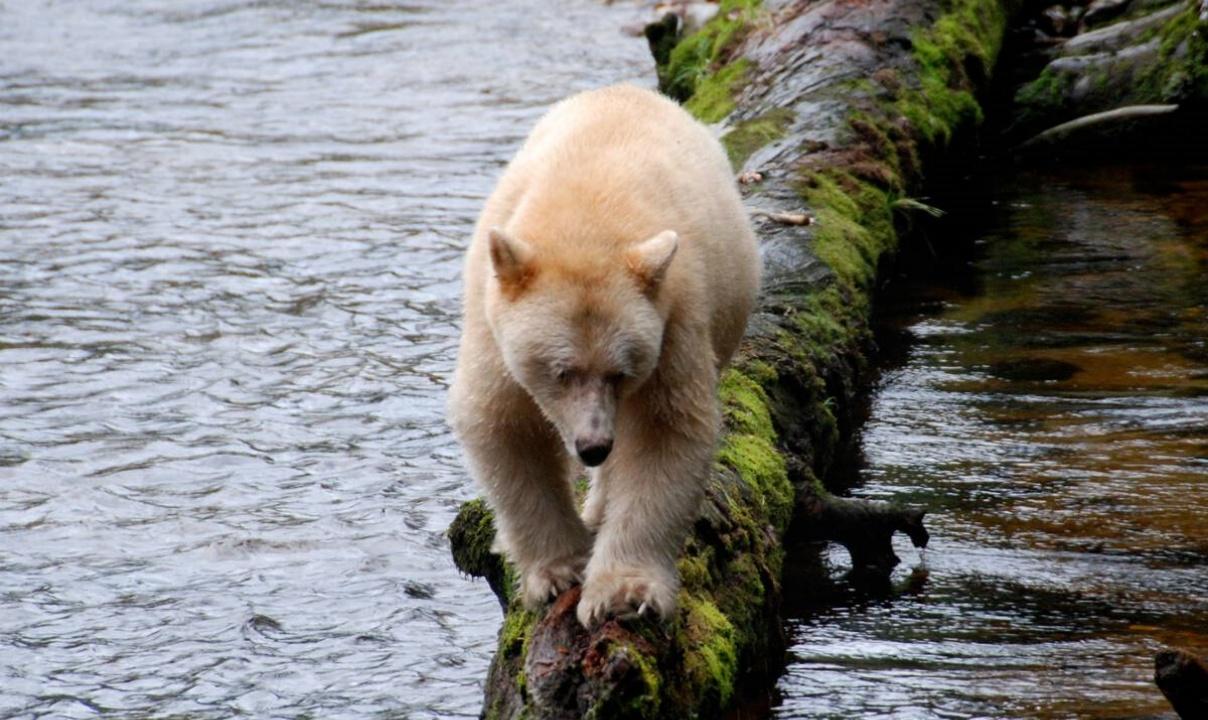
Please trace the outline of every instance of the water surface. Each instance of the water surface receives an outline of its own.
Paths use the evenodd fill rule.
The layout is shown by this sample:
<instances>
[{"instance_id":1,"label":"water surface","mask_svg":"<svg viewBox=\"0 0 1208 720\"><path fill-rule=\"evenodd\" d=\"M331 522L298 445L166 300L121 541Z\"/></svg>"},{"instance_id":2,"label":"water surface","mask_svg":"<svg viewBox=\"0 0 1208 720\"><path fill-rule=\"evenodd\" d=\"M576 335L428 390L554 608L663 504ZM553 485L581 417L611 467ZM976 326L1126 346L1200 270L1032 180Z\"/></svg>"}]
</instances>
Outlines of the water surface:
<instances>
[{"instance_id":1,"label":"water surface","mask_svg":"<svg viewBox=\"0 0 1208 720\"><path fill-rule=\"evenodd\" d=\"M542 2L110 0L83 3L25 0L0 4L0 504L0 717L451 717L476 715L500 613L486 586L457 576L442 533L460 501L474 495L443 421L443 398L456 345L460 257L479 206L503 164L546 105L571 92L627 79L651 85L654 72L644 43L619 32L641 10L581 0L551 6Z\"/></svg>"},{"instance_id":2,"label":"water surface","mask_svg":"<svg viewBox=\"0 0 1208 720\"><path fill-rule=\"evenodd\" d=\"M1152 682L1152 653L1168 643L1208 652L1208 169L1143 169L1020 175L999 182L994 205L974 210L982 220L928 238L939 254L956 254L951 243L976 243L977 258L942 277L892 293L886 301L890 324L909 338L904 356L886 370L861 439L865 462L855 496L906 501L928 508L932 541L924 559L905 542L897 551L905 560L891 592L854 592L838 577L848 560L842 550L829 553L838 607L801 609L789 622L792 655L775 715L784 718L1130 718L1174 715Z\"/></svg>"}]
</instances>

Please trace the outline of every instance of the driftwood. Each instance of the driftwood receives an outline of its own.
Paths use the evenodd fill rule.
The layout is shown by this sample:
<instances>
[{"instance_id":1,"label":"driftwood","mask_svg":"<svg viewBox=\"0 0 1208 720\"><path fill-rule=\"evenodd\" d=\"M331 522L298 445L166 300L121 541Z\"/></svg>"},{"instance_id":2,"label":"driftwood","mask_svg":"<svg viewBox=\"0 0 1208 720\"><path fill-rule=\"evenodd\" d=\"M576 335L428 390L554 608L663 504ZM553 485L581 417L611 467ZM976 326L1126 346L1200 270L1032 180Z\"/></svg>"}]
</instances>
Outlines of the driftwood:
<instances>
[{"instance_id":1,"label":"driftwood","mask_svg":"<svg viewBox=\"0 0 1208 720\"><path fill-rule=\"evenodd\" d=\"M899 532L908 536L916 548L925 548L929 541L929 534L923 523L924 513L921 509L907 510L889 503L853 500L832 496L806 496L802 498L798 508L798 516L805 519L803 531L811 538L832 541L844 546L849 552L853 571L886 575L901 562L892 549L892 536Z\"/></svg>"},{"instance_id":2,"label":"driftwood","mask_svg":"<svg viewBox=\"0 0 1208 720\"><path fill-rule=\"evenodd\" d=\"M1175 112L1180 108L1176 105L1140 105L1123 107L1075 119L1048 129L1020 144L1014 151L1018 154L1024 154L1052 150L1052 146L1075 140L1080 133L1094 133L1097 140L1104 140L1114 133L1129 134L1136 131L1130 125L1157 117L1165 116Z\"/></svg>"},{"instance_id":3,"label":"driftwood","mask_svg":"<svg viewBox=\"0 0 1208 720\"><path fill-rule=\"evenodd\" d=\"M469 575L486 578L506 612L498 647L486 685L484 715L491 718L677 718L721 716L743 696L762 692L783 665L781 572L790 525L801 537L838 542L850 551L854 570L884 576L898 563L890 538L901 531L920 547L928 541L922 511L837 497L824 487L859 422L872 344L868 321L880 274L897 247L898 210L920 185L925 169L952 143L968 137L981 116L974 93L987 83L1004 30L1006 10L1000 0L818 0L727 0L700 33L680 38L674 17L647 30L663 89L704 121L718 123L736 172L741 172L765 262L763 293L742 348L720 386L725 425L702 510L682 553L680 611L667 625L644 619L615 619L587 633L574 620L578 589L569 590L543 613L528 613L511 601L515 579L505 561L489 552L494 533L490 512L480 500L466 504L448 533L456 563Z\"/></svg>"},{"instance_id":4,"label":"driftwood","mask_svg":"<svg viewBox=\"0 0 1208 720\"><path fill-rule=\"evenodd\" d=\"M1201 720L1208 717L1208 661L1185 650L1168 648L1155 655L1155 682L1182 720Z\"/></svg>"}]
</instances>

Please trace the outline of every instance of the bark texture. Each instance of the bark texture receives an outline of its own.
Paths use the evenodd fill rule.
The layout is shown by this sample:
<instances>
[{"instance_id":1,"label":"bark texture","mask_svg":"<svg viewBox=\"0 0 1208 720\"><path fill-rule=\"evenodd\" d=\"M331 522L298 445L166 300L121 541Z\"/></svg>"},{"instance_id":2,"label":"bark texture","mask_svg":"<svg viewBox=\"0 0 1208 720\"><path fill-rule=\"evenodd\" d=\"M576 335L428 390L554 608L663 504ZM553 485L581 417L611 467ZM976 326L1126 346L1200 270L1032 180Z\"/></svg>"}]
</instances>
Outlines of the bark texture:
<instances>
[{"instance_id":1,"label":"bark texture","mask_svg":"<svg viewBox=\"0 0 1208 720\"><path fill-rule=\"evenodd\" d=\"M857 421L871 340L868 323L873 291L915 203L909 200L930 164L955 138L966 137L982 119L975 93L988 81L1004 32L1006 9L1000 0L819 0L813 2L726 0L711 23L687 38L668 38L674 22L648 30L662 86L699 118L724 125L724 142L737 172L742 170L765 261L764 290L741 351L719 386L725 423L704 505L678 564L683 583L678 616L668 624L614 619L588 634L574 620L578 589L570 590L539 616L511 603L514 582L508 565L490 553L491 514L481 501L468 502L449 531L455 562L467 574L486 578L506 611L498 648L487 682L484 715L490 718L681 718L722 716L741 693L780 670L784 650L779 615L784 539L789 532L843 543L851 552L855 568L885 573L897 563L889 538L903 531L919 546L928 540L920 511L835 497L822 486Z\"/></svg>"}]
</instances>

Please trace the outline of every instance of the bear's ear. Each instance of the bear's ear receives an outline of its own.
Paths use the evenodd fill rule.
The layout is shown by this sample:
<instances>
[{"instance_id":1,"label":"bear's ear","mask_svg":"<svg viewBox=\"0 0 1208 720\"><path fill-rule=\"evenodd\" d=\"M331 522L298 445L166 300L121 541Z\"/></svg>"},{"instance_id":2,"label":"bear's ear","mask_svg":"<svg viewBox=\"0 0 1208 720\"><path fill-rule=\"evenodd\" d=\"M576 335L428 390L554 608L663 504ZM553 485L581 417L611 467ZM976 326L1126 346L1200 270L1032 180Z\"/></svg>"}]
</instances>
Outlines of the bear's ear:
<instances>
[{"instance_id":1,"label":"bear's ear","mask_svg":"<svg viewBox=\"0 0 1208 720\"><path fill-rule=\"evenodd\" d=\"M489 230L489 248L491 261L496 275L503 287L510 291L520 291L534 273L533 250L529 245L520 239L512 237L500 229L493 228Z\"/></svg>"},{"instance_id":2,"label":"bear's ear","mask_svg":"<svg viewBox=\"0 0 1208 720\"><path fill-rule=\"evenodd\" d=\"M662 281L678 247L678 234L668 229L650 238L637 244L628 250L626 259L630 269L635 275L646 292L653 293Z\"/></svg>"}]
</instances>

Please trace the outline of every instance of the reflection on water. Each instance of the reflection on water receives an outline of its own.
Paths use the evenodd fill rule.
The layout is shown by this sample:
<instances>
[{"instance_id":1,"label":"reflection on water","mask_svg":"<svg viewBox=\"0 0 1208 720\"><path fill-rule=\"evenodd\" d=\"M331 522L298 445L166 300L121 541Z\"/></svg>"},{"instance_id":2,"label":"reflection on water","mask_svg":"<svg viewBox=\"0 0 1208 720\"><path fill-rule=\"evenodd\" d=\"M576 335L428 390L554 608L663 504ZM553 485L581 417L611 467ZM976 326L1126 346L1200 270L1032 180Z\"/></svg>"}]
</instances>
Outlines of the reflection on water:
<instances>
[{"instance_id":1,"label":"reflection on water","mask_svg":"<svg viewBox=\"0 0 1208 720\"><path fill-rule=\"evenodd\" d=\"M545 106L569 92L621 80L654 78L644 44L618 32L640 10L577 0L550 10L541 2L127 0L69 3L30 0L0 4L0 526L0 717L183 716L449 717L475 715L500 613L486 586L457 577L442 534L458 503L472 494L443 421L443 396L455 341L460 253L491 180Z\"/></svg>"},{"instance_id":2,"label":"reflection on water","mask_svg":"<svg viewBox=\"0 0 1208 720\"><path fill-rule=\"evenodd\" d=\"M866 462L856 496L903 500L931 509L932 543L923 561L905 542L897 551L907 561L894 579L903 590L881 596L830 588L847 596L837 609L803 610L790 623L792 659L780 686L779 717L943 717L1128 718L1170 715L1169 708L1152 682L1152 652L1167 643L1208 650L1208 170L1116 171L1011 178L998 193L997 212L977 231L978 259L962 272L969 278L910 288L889 301L896 326L910 338L905 358L885 373L861 441ZM834 569L847 562L840 550L828 555Z\"/></svg>"}]
</instances>

